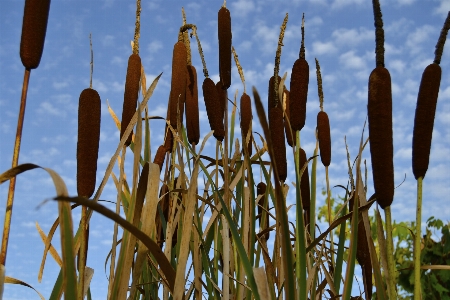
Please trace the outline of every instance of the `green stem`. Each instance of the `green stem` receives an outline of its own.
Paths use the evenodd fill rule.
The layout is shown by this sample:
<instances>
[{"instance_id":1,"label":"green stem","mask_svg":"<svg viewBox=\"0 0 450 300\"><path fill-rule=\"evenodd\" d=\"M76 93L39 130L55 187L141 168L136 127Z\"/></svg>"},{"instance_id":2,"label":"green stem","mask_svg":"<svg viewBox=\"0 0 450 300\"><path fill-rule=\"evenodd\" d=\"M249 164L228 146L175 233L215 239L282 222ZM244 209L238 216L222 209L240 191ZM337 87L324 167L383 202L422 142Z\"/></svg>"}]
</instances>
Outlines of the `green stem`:
<instances>
[{"instance_id":1,"label":"green stem","mask_svg":"<svg viewBox=\"0 0 450 300\"><path fill-rule=\"evenodd\" d=\"M394 261L394 257L392 231L391 207L389 206L384 209L385 214L386 226L386 231L387 239L386 241L387 251L388 269L389 277L387 281L389 294L389 299L396 299L396 266Z\"/></svg>"},{"instance_id":2,"label":"green stem","mask_svg":"<svg viewBox=\"0 0 450 300\"><path fill-rule=\"evenodd\" d=\"M422 183L423 177L419 177L417 181L417 200L416 223L416 230L414 244L414 300L421 300L421 282L420 278L421 274L420 272L421 262L421 222L422 200Z\"/></svg>"}]
</instances>

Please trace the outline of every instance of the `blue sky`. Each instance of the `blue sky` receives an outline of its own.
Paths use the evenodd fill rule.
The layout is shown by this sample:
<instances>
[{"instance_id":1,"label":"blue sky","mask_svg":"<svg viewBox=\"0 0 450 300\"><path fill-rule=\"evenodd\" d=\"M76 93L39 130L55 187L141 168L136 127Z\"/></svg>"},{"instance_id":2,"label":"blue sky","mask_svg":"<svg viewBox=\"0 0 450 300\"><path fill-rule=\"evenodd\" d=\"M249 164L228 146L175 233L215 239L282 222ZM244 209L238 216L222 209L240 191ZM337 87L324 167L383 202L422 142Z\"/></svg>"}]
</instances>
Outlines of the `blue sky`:
<instances>
[{"instance_id":1,"label":"blue sky","mask_svg":"<svg viewBox=\"0 0 450 300\"><path fill-rule=\"evenodd\" d=\"M355 158L366 114L368 76L375 66L375 44L372 5L370 0L246 0L230 1L226 2L232 17L233 43L244 71L248 91L255 85L263 99L267 99L268 79L272 76L279 28L287 11L289 16L281 57L280 76L286 71L288 83L292 66L299 53L301 17L305 12L306 24L306 58L311 68L306 123L302 133L302 144L308 156L312 155L315 143L314 130L319 109L314 59L320 60L325 101L324 108L330 117L332 146L332 161L330 167L330 186L347 183L347 166L344 139L346 135L351 157ZM121 113L127 60L131 53L130 42L134 37L135 1L115 0L54 0L51 4L45 47L39 68L31 72L21 152L19 163L31 162L54 169L63 177L72 196L76 194L76 154L78 97L81 91L89 86L89 34L92 33L94 56L93 88L99 92L102 102L102 117L97 184L119 141L119 134L107 110L107 101L120 118ZM450 5L447 0L381 0L386 41L385 63L392 76L395 186L404 183L396 189L392 212L396 221L411 221L415 219L416 183L411 168L412 129L417 96L422 70L434 60L434 48ZM185 8L188 22L197 25L209 73L214 81L218 81L217 13L223 1L182 1L142 0L140 54L146 73L148 86L159 73L164 72L149 103L150 115L165 116L170 87L172 51L181 22L181 7ZM37 209L42 200L56 195L50 179L43 171L35 170L18 177L11 235L5 273L35 286L47 299L59 270L52 259L48 258L42 283L36 281L44 247L35 228L37 221L46 233L57 216L57 204L49 202ZM24 1L0 0L0 173L10 167L24 69L19 58L19 49ZM429 169L424 181L423 221L432 215L449 222L450 165L450 52L447 44L440 64L443 70L436 115ZM91 225L88 265L95 269L93 292L94 299L105 297L107 286L103 265L111 244L113 223L94 214ZM6 285L4 299L36 299L36 294L23 287ZM151 123L152 154L163 141L163 122L156 120ZM243 87L233 62L232 83L228 93L231 99L237 89L240 98ZM209 124L200 94L201 137L209 132ZM0 219L3 220L7 190L7 183L0 186ZM195 43L192 43L192 60L202 81L201 64ZM115 188L110 180L101 198L115 200ZM369 195L373 194L369 148L363 153L369 167ZM325 170L320 166L318 173L318 192L325 186ZM256 117L253 123L253 131L262 132ZM287 182L291 182L294 174L291 168ZM54 240L55 247L59 249L58 233ZM78 210L74 212L75 221L79 216ZM288 160L293 158L288 147ZM335 188L334 195L342 192Z\"/></svg>"}]
</instances>

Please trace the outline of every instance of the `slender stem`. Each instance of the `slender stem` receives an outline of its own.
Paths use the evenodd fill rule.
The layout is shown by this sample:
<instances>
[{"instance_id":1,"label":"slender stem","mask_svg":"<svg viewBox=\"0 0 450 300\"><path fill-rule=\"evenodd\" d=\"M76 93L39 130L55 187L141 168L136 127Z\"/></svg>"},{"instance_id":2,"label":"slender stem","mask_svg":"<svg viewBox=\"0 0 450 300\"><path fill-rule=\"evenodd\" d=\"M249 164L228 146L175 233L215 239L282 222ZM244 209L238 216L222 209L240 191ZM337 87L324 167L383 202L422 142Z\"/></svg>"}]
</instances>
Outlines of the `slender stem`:
<instances>
[{"instance_id":1,"label":"slender stem","mask_svg":"<svg viewBox=\"0 0 450 300\"><path fill-rule=\"evenodd\" d=\"M387 249L388 269L389 277L387 281L389 294L389 299L396 299L396 289L395 285L396 281L396 266L394 261L394 257L392 232L392 228L391 207L389 206L385 208L386 233L387 239L386 243Z\"/></svg>"},{"instance_id":2,"label":"slender stem","mask_svg":"<svg viewBox=\"0 0 450 300\"><path fill-rule=\"evenodd\" d=\"M87 229L86 222L87 216L86 218L87 207L83 206L82 207L80 225L81 230L81 234L80 238L81 238L80 246L78 254L79 255L78 260L78 271L79 275L78 286L78 299L83 300L84 296L85 274L85 270L87 255L86 247L88 242L87 239Z\"/></svg>"},{"instance_id":3,"label":"slender stem","mask_svg":"<svg viewBox=\"0 0 450 300\"><path fill-rule=\"evenodd\" d=\"M414 300L421 300L421 275L420 271L421 263L421 222L422 200L422 182L423 178L419 177L417 181L417 200L416 223L416 228L414 244Z\"/></svg>"},{"instance_id":4,"label":"slender stem","mask_svg":"<svg viewBox=\"0 0 450 300\"><path fill-rule=\"evenodd\" d=\"M18 163L21 142L26 103L27 93L31 69L25 69L25 72L23 82L21 98L17 128L12 161L12 168L16 167ZM12 212L14 197L16 177L12 177L10 182L6 207L3 232L1 249L0 256L0 264L5 266L6 261L7 249L9 238L10 228L11 224Z\"/></svg>"}]
</instances>

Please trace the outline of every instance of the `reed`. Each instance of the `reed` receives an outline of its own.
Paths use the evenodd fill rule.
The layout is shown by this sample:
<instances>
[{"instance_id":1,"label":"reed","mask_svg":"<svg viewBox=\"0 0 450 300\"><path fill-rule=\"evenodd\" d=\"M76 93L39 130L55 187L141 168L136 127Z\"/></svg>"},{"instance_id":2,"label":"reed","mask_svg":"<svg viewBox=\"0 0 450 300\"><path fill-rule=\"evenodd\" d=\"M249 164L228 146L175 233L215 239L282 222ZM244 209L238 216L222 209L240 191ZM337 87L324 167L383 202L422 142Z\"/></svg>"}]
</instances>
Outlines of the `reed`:
<instances>
[{"instance_id":1,"label":"reed","mask_svg":"<svg viewBox=\"0 0 450 300\"><path fill-rule=\"evenodd\" d=\"M240 106L241 116L240 123L242 135L243 147L245 147L246 140L249 133L249 131L251 127L252 118L252 114L251 101L250 96L245 93L243 93L240 99ZM250 131L250 139L247 147L249 155L250 157L252 153L252 134Z\"/></svg>"},{"instance_id":2,"label":"reed","mask_svg":"<svg viewBox=\"0 0 450 300\"><path fill-rule=\"evenodd\" d=\"M77 152L77 192L79 196L90 198L94 192L96 183L97 164L100 136L101 110L101 102L100 97L97 91L91 88L87 88L82 91L79 98L78 115L78 129Z\"/></svg>"},{"instance_id":3,"label":"reed","mask_svg":"<svg viewBox=\"0 0 450 300\"><path fill-rule=\"evenodd\" d=\"M183 121L184 106L186 97L187 69L186 65L187 59L187 52L184 42L178 41L173 48L172 65L172 69L171 86L169 103L170 109L170 113L169 118L171 126L177 130L178 114L180 119L179 118L181 124Z\"/></svg>"},{"instance_id":4,"label":"reed","mask_svg":"<svg viewBox=\"0 0 450 300\"><path fill-rule=\"evenodd\" d=\"M231 47L232 43L231 20L230 11L223 5L218 12L218 34L219 48L218 46L219 54L219 68L220 80L223 89L228 89L231 84Z\"/></svg>"},{"instance_id":5,"label":"reed","mask_svg":"<svg viewBox=\"0 0 450 300\"><path fill-rule=\"evenodd\" d=\"M140 80L141 72L141 59L139 54L134 53L129 56L126 78L124 97L121 124L121 128L120 139L122 139L124 133L134 114L136 110L137 101L138 97ZM126 141L125 146L129 146L131 144L132 134L131 132Z\"/></svg>"},{"instance_id":6,"label":"reed","mask_svg":"<svg viewBox=\"0 0 450 300\"><path fill-rule=\"evenodd\" d=\"M213 81L209 78L205 78L202 85L203 94L208 118L210 124L211 130L214 130L214 137L219 141L223 141L225 133L223 125L223 115L221 115L222 108L222 104L220 103L219 96L217 92L217 89Z\"/></svg>"},{"instance_id":7,"label":"reed","mask_svg":"<svg viewBox=\"0 0 450 300\"><path fill-rule=\"evenodd\" d=\"M26 69L34 69L39 66L43 51L50 7L50 0L26 0L24 8L22 31L20 46L20 55L22 63Z\"/></svg>"},{"instance_id":8,"label":"reed","mask_svg":"<svg viewBox=\"0 0 450 300\"><path fill-rule=\"evenodd\" d=\"M186 127L188 139L189 143L194 144L198 144L200 137L199 112L198 101L198 96L197 73L195 67L191 65L187 65L187 70L186 97L185 109L186 113Z\"/></svg>"}]
</instances>

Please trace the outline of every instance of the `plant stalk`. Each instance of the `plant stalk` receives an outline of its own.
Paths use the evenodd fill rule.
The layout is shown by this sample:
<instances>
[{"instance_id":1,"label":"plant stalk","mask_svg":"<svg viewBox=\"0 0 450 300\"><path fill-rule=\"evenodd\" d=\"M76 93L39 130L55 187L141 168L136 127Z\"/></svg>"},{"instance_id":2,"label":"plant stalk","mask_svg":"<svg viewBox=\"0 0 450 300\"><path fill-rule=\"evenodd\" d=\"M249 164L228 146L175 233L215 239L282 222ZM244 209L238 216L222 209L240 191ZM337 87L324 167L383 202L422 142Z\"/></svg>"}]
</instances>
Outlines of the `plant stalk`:
<instances>
[{"instance_id":1,"label":"plant stalk","mask_svg":"<svg viewBox=\"0 0 450 300\"><path fill-rule=\"evenodd\" d=\"M13 155L12 164L12 168L16 167L18 163L22 134L26 104L27 93L29 82L30 75L31 69L25 69L22 90L18 121L15 141ZM10 183L9 187L5 213L4 226L2 238L2 242L0 256L0 265L5 266L6 261L7 249L9 238L11 224L12 212L14 197L16 177L10 178Z\"/></svg>"},{"instance_id":2,"label":"plant stalk","mask_svg":"<svg viewBox=\"0 0 450 300\"><path fill-rule=\"evenodd\" d=\"M422 200L422 183L423 177L419 177L417 181L417 199L416 222L416 229L414 243L414 300L421 300L421 275L420 271L421 263L421 222Z\"/></svg>"},{"instance_id":3,"label":"plant stalk","mask_svg":"<svg viewBox=\"0 0 450 300\"><path fill-rule=\"evenodd\" d=\"M386 229L387 241L386 240L387 251L388 269L389 277L387 281L389 296L390 299L396 299L396 289L395 285L396 281L396 266L394 260L394 251L392 233L392 226L391 209L391 205L385 208Z\"/></svg>"}]
</instances>

